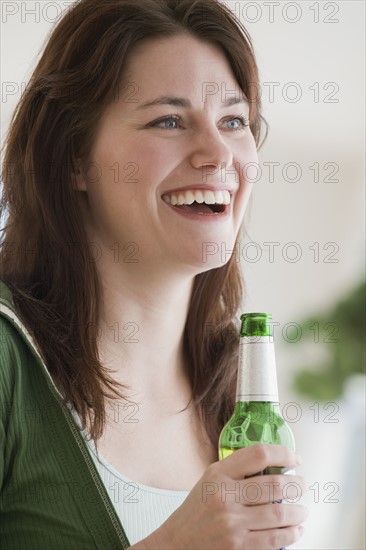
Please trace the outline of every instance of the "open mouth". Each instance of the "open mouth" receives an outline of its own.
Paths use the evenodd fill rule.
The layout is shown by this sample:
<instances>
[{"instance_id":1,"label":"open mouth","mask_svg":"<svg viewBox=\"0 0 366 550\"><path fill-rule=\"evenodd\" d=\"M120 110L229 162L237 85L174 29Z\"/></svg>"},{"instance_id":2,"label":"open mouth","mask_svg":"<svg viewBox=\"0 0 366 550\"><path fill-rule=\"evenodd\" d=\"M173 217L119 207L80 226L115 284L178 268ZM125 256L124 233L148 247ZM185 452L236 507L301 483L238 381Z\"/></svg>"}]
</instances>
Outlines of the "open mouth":
<instances>
[{"instance_id":1,"label":"open mouth","mask_svg":"<svg viewBox=\"0 0 366 550\"><path fill-rule=\"evenodd\" d=\"M172 206L177 209L197 214L205 215L220 214L226 212L227 205L223 204L213 204L209 205L204 203L199 203L195 201L189 205L176 205Z\"/></svg>"},{"instance_id":2,"label":"open mouth","mask_svg":"<svg viewBox=\"0 0 366 550\"><path fill-rule=\"evenodd\" d=\"M224 214L228 210L231 200L230 192L226 190L220 191L190 190L180 193L163 194L162 198L166 203L180 211L192 214L199 214L203 216L208 216Z\"/></svg>"}]
</instances>

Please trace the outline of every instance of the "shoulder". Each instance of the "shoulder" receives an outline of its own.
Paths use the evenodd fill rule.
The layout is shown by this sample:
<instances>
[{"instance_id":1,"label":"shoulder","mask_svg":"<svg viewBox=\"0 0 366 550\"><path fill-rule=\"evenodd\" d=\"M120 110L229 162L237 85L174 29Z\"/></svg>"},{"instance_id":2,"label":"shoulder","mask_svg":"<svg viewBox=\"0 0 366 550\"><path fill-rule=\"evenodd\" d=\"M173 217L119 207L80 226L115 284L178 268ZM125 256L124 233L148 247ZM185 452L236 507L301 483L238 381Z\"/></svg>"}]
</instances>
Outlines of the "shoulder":
<instances>
[{"instance_id":1,"label":"shoulder","mask_svg":"<svg viewBox=\"0 0 366 550\"><path fill-rule=\"evenodd\" d=\"M0 289L0 423L7 432L19 435L25 428L25 423L29 418L29 414L23 411L37 411L37 402L45 385L42 372L42 367L31 336L22 323L9 294L5 300L3 289Z\"/></svg>"},{"instance_id":2,"label":"shoulder","mask_svg":"<svg viewBox=\"0 0 366 550\"><path fill-rule=\"evenodd\" d=\"M27 362L27 351L24 342L16 329L11 322L0 313L0 399L8 398L13 394L17 379L19 379L20 373L25 362Z\"/></svg>"},{"instance_id":3,"label":"shoulder","mask_svg":"<svg viewBox=\"0 0 366 550\"><path fill-rule=\"evenodd\" d=\"M0 341L1 345L0 352L0 361L3 363L10 360L18 359L20 349L24 347L24 343L21 332L22 328L22 324L14 305L11 292L8 286L6 286L4 282L0 280Z\"/></svg>"},{"instance_id":4,"label":"shoulder","mask_svg":"<svg viewBox=\"0 0 366 550\"><path fill-rule=\"evenodd\" d=\"M45 381L57 398L63 398L62 394L56 386L46 365L33 331L35 329L28 329L23 323L13 302L12 295L10 289L0 279L0 342L1 346L0 359L0 386L7 387L12 384L16 391L24 396L34 388L37 384L43 386Z\"/></svg>"},{"instance_id":5,"label":"shoulder","mask_svg":"<svg viewBox=\"0 0 366 550\"><path fill-rule=\"evenodd\" d=\"M17 355L17 351L21 350L32 353L37 360L42 361L33 333L29 331L22 321L19 312L14 304L12 294L9 288L4 282L0 280L0 336L4 349L4 353L9 354Z\"/></svg>"},{"instance_id":6,"label":"shoulder","mask_svg":"<svg viewBox=\"0 0 366 550\"><path fill-rule=\"evenodd\" d=\"M21 337L18 332L14 326L6 317L2 316L0 311L0 364L7 360L14 359L18 357L18 353L21 348L24 347Z\"/></svg>"},{"instance_id":7,"label":"shoulder","mask_svg":"<svg viewBox=\"0 0 366 550\"><path fill-rule=\"evenodd\" d=\"M18 316L12 300L12 295L9 288L0 280L0 396L4 398L4 393L10 392L16 384L16 380L22 378L22 368L29 363L30 351L30 345L25 337L24 328Z\"/></svg>"},{"instance_id":8,"label":"shoulder","mask_svg":"<svg viewBox=\"0 0 366 550\"><path fill-rule=\"evenodd\" d=\"M10 289L0 278L0 300L1 302L5 302L11 306L13 302L12 298L12 294Z\"/></svg>"}]
</instances>

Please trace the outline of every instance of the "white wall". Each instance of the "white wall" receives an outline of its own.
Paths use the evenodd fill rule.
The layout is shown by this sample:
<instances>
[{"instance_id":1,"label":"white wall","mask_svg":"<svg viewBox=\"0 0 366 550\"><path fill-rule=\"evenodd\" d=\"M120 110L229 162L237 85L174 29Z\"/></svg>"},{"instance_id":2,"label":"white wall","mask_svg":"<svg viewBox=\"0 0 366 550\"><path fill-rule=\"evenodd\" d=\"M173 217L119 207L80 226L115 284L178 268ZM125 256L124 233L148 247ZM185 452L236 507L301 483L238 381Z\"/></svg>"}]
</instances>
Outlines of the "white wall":
<instances>
[{"instance_id":1,"label":"white wall","mask_svg":"<svg viewBox=\"0 0 366 550\"><path fill-rule=\"evenodd\" d=\"M289 418L299 420L291 423L304 464L298 469L312 488L303 500L312 513L305 524L305 533L298 547L305 549L365 549L365 450L365 393L364 376L351 381L345 398L332 405L301 399L291 389L292 375L307 362L316 366L331 344L304 342L306 335L296 344L286 343L282 333L287 323L299 323L310 314L329 309L364 277L365 256L364 129L364 3L356 1L338 2L281 2L275 8L273 22L269 20L271 2L229 2L230 6L240 15L252 37L260 66L265 116L271 127L269 137L260 153L263 175L256 184L247 240L261 246L262 250L252 245L245 249L243 244L242 264L248 289L245 311L270 311L279 324L276 341L280 396L283 404L296 403L286 409ZM287 163L297 163L302 174L298 182L285 181L297 178L297 170L285 167ZM280 163L271 183L268 163ZM265 242L279 243L274 249L272 262ZM314 180L314 163L320 166L319 183ZM331 175L334 166L336 182L327 182L325 177ZM271 99L269 83L278 83ZM314 243L319 243L319 259L315 255ZM324 23L326 15L339 22ZM285 21L301 14L295 23ZM313 20L319 7L319 23ZM334 418L326 416L335 410ZM299 261L291 261L298 253ZM319 419L315 416L319 406Z\"/></svg>"},{"instance_id":2,"label":"white wall","mask_svg":"<svg viewBox=\"0 0 366 550\"><path fill-rule=\"evenodd\" d=\"M304 464L299 470L313 488L304 500L311 509L311 516L306 523L306 530L299 549L365 549L362 509L364 505L364 439L362 422L356 429L357 436L350 434L364 407L364 389L359 380L349 386L346 398L337 404L336 423L326 422L324 404L319 404L320 421L315 423L315 404L301 400L291 390L291 376L302 363L304 351L299 344L286 345L281 332L287 322L299 323L308 314L330 307L364 276L364 155L364 5L363 1L313 2L255 2L231 1L226 3L243 21L252 37L260 68L265 115L271 127L269 137L260 153L262 176L256 184L247 240L242 243L242 263L248 290L244 309L270 311L280 324L277 340L278 371L282 403L296 402L301 411L301 420L292 424ZM36 62L40 49L58 14L72 2L20 2L2 2L1 105L1 123L2 141L21 90ZM327 350L319 342L306 353L315 359ZM295 170L285 166L289 163L296 163L302 174L298 182L285 181L296 176ZM281 163L275 169L274 181L270 181L268 163ZM273 262L269 256L269 247L266 243L275 243ZM315 181L314 168L318 162L320 181ZM326 182L336 167L335 182ZM319 243L319 260L315 255L314 243ZM269 94L271 85L275 91L272 99ZM314 493L319 486L319 503ZM299 261L290 261L299 253ZM297 92L300 100L292 102Z\"/></svg>"}]
</instances>

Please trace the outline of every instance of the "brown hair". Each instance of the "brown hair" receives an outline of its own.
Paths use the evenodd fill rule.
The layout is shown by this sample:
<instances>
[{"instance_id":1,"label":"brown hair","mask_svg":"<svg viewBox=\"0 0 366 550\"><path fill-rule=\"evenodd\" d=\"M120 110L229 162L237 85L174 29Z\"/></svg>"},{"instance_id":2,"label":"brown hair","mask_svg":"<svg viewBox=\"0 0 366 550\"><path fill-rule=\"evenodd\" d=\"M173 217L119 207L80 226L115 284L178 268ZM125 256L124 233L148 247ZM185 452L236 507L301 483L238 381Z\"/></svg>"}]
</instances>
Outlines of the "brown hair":
<instances>
[{"instance_id":1,"label":"brown hair","mask_svg":"<svg viewBox=\"0 0 366 550\"><path fill-rule=\"evenodd\" d=\"M51 34L42 56L14 113L7 139L2 178L4 185L0 213L8 215L0 248L0 278L12 291L16 307L24 323L33 334L48 368L57 386L81 417L84 429L89 418L91 436L95 441L102 435L106 418L105 398L124 397L116 388L117 384L98 360L97 336L100 307L100 288L96 268L88 252L88 244L77 197L72 184L72 173L77 159L86 159L92 145L97 125L106 106L116 98L123 86L128 56L140 41L186 33L220 47L226 56L239 85L249 100L251 129L258 147L262 118L257 93L258 73L250 39L246 31L229 10L217 0L79 0L61 20ZM199 413L211 442L216 447L221 428L233 411L237 362L238 334L235 318L243 298L242 279L235 252L226 264L196 276L184 333L184 352L192 388L193 403Z\"/></svg>"}]
</instances>

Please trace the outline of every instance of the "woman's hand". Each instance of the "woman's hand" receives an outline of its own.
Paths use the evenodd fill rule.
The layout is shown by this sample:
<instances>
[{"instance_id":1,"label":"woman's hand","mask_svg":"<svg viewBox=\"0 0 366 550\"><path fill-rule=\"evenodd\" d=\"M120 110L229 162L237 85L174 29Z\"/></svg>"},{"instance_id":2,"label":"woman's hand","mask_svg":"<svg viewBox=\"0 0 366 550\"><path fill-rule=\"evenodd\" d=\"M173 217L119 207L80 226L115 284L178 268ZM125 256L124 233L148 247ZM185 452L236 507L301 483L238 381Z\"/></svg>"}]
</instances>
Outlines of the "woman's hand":
<instances>
[{"instance_id":1,"label":"woman's hand","mask_svg":"<svg viewBox=\"0 0 366 550\"><path fill-rule=\"evenodd\" d=\"M184 550L189 549L226 550L245 549L279 549L295 543L301 537L303 528L301 524L308 516L307 508L298 504L272 503L277 500L292 499L297 501L307 488L302 476L272 475L249 477L271 466L286 467L294 467L299 464L296 454L283 445L266 445L260 444L238 450L223 460L211 464L189 494L181 506L152 534L131 548Z\"/></svg>"}]
</instances>

